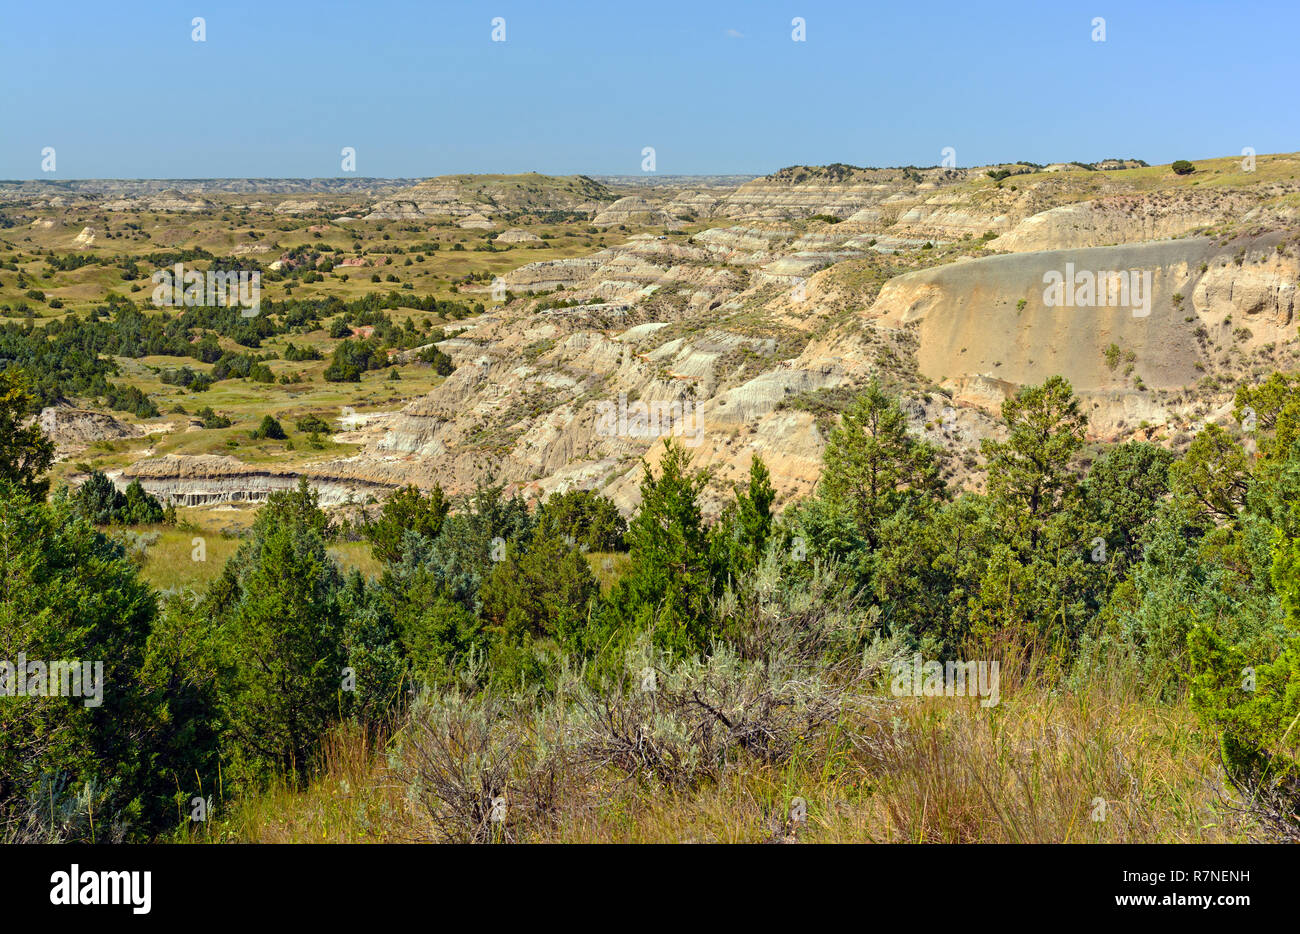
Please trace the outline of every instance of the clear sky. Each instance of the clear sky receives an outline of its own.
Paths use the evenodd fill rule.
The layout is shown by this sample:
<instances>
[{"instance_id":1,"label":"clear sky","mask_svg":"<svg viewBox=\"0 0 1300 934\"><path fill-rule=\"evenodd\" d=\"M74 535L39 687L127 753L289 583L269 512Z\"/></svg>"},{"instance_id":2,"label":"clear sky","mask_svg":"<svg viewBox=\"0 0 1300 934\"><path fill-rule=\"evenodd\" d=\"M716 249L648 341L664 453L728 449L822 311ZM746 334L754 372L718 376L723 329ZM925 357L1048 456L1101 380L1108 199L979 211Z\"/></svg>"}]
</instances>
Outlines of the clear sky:
<instances>
[{"instance_id":1,"label":"clear sky","mask_svg":"<svg viewBox=\"0 0 1300 934\"><path fill-rule=\"evenodd\" d=\"M295 0L69 0L30 3L6 0L0 18L0 178L320 177L342 175L341 149L355 148L357 176L412 177L458 172L642 174L642 148L653 146L659 174L765 173L790 164L935 165L950 146L960 166L1024 159L1042 163L1132 156L1152 161L1299 150L1300 3L1100 0L978 3L854 0L606 0L381 0L322 2ZM45 146L56 151L56 172L40 171ZM191 40L195 16L206 20L206 42ZM505 42L492 42L493 17L505 19ZM1105 17L1105 42L1092 41L1094 17ZM806 22L806 42L792 41L793 18Z\"/></svg>"}]
</instances>

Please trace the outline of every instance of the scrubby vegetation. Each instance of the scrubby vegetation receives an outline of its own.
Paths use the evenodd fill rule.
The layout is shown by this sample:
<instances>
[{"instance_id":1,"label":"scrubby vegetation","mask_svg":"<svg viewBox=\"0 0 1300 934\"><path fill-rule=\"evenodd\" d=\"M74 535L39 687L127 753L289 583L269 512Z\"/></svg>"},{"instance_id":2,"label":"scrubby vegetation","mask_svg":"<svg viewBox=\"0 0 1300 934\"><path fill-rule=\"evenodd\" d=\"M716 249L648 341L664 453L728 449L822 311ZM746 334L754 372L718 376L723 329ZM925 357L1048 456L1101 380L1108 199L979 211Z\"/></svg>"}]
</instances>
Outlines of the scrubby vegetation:
<instances>
[{"instance_id":1,"label":"scrubby vegetation","mask_svg":"<svg viewBox=\"0 0 1300 934\"><path fill-rule=\"evenodd\" d=\"M672 441L642 477L640 507L628 523L602 496L580 492L553 496L535 509L491 486L459 498L409 487L345 524L329 518L308 486L272 495L218 576L201 592L154 592L121 546L95 525L158 521L152 507L95 475L77 493L46 498L38 476L49 461L40 432L23 435L0 452L0 657L103 659L108 689L99 708L60 696L0 704L0 833L7 839L159 839L714 840L1145 841L1294 839L1300 796L1300 543L1300 380L1280 375L1237 393L1238 414L1259 413L1254 444L1212 425L1180 457L1149 443L1118 444L1082 468L1086 416L1065 379L1026 388L1002 406L1003 440L984 441L985 493L957 492L943 482L943 453L910 433L899 400L874 383L849 404L832 432L816 494L777 515L767 469L759 457L717 521L705 522L700 495L708 476ZM1001 665L1000 699L898 696L890 666L915 657L942 661L995 660ZM329 544L359 531L382 566L371 576L340 570ZM34 401L18 386L7 396L12 415ZM196 822L190 803L213 797L213 813ZM609 587L596 575L618 565Z\"/></svg>"}]
</instances>

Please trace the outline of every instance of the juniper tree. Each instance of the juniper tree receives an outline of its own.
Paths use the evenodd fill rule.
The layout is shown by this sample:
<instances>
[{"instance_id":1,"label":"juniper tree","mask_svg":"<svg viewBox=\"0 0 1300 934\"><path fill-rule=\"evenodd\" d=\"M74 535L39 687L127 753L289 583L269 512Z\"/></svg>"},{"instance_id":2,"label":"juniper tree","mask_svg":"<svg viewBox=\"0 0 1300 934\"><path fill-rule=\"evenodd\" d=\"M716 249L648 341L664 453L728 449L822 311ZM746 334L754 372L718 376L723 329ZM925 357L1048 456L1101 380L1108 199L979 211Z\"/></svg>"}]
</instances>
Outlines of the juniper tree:
<instances>
[{"instance_id":1,"label":"juniper tree","mask_svg":"<svg viewBox=\"0 0 1300 934\"><path fill-rule=\"evenodd\" d=\"M35 408L36 400L28 382L22 375L12 370L1 370L0 375L0 479L12 483L32 497L43 499L49 491L49 480L43 476L53 463L54 445L35 422L24 424Z\"/></svg>"},{"instance_id":2,"label":"juniper tree","mask_svg":"<svg viewBox=\"0 0 1300 934\"><path fill-rule=\"evenodd\" d=\"M833 506L847 511L869 549L874 550L879 543L878 525L906 504L922 499L938 500L945 496L939 453L936 448L908 433L907 417L896 400L885 393L874 379L842 417L842 421L831 433L823 459L825 464L817 493Z\"/></svg>"},{"instance_id":3,"label":"juniper tree","mask_svg":"<svg viewBox=\"0 0 1300 934\"><path fill-rule=\"evenodd\" d=\"M1043 536L1042 527L1048 518L1059 513L1077 484L1077 476L1071 469L1071 462L1083 444L1087 421L1068 381L1059 376L1053 376L1040 386L1026 387L1002 404L1002 418L1008 432L1008 440L982 439L981 450L987 460L988 495L1001 512L1014 545L1019 550L1034 551Z\"/></svg>"}]
</instances>

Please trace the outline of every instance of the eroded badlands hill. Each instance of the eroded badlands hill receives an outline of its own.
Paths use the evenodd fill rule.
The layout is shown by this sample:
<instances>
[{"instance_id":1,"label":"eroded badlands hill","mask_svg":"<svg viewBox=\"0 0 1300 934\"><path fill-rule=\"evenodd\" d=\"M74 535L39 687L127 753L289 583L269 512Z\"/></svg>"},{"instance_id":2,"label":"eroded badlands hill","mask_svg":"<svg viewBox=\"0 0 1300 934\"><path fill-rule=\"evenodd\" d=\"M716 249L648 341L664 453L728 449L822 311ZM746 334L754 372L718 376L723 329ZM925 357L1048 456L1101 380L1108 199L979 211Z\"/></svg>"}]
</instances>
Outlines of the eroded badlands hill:
<instances>
[{"instance_id":1,"label":"eroded badlands hill","mask_svg":"<svg viewBox=\"0 0 1300 934\"><path fill-rule=\"evenodd\" d=\"M617 199L617 195L605 186L585 176L558 177L529 173L520 175L464 175L442 176L425 180L376 204L366 219L418 219L448 216L461 217L477 214L490 218L496 215L514 216L530 212L575 212L589 214Z\"/></svg>"},{"instance_id":2,"label":"eroded badlands hill","mask_svg":"<svg viewBox=\"0 0 1300 934\"><path fill-rule=\"evenodd\" d=\"M1149 437L1180 446L1200 421L1226 418L1234 383L1296 364L1295 287L1300 278L1300 159L1262 155L1252 172L1238 158L1198 162L1193 175L1177 176L1166 166L1101 169L1077 166L876 170L794 167L731 189L645 186L626 196L584 177L530 185L519 177L435 179L376 204L372 216L413 218L435 213L505 217L542 210L579 212L612 234L624 220L651 217L665 232L626 237L590 255L522 265L503 277L510 301L493 304L485 282L481 296L490 309L440 344L458 366L444 384L344 436L365 445L359 455L315 467L316 478L369 490L411 481L462 491L490 477L533 495L576 486L603 490L629 509L635 503L642 457L654 461L661 446L655 431L637 423L638 413L675 418L701 464L715 468L714 501L762 454L783 498L809 493L817 479L824 442L838 411L873 377L904 396L914 430L952 450L951 471L960 482L977 462L978 440L993 433L1000 401L1019 387L1062 372L1085 398L1095 440ZM141 463L135 473L159 485L168 482L166 468ZM1050 283L1068 278L1070 301L1049 300ZM1095 280L1091 299L1083 288L1078 274Z\"/></svg>"}]
</instances>

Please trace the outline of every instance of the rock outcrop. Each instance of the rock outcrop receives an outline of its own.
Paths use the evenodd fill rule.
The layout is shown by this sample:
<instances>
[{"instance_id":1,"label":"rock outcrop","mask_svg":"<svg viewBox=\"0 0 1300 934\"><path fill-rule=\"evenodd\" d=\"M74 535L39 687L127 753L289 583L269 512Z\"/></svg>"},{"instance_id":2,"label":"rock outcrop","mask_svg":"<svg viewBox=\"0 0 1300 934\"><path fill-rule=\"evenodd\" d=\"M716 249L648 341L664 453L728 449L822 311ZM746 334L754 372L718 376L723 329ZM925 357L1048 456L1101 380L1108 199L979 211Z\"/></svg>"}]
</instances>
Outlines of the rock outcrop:
<instances>
[{"instance_id":1,"label":"rock outcrop","mask_svg":"<svg viewBox=\"0 0 1300 934\"><path fill-rule=\"evenodd\" d=\"M615 200L617 196L600 183L584 176L559 177L529 173L520 175L454 175L428 179L376 203L366 219L396 219L461 218L478 213L486 218L511 217L526 213L575 212L589 214L600 205Z\"/></svg>"},{"instance_id":2,"label":"rock outcrop","mask_svg":"<svg viewBox=\"0 0 1300 934\"><path fill-rule=\"evenodd\" d=\"M166 504L181 506L200 506L230 503L240 504L265 502L271 492L292 490L303 477L319 493L321 506L332 507L386 495L397 484L370 481L358 475L358 471L338 470L335 463L304 469L280 469L273 467L248 465L233 457L215 455L169 456L139 460L122 470L114 479L122 487L138 479L143 488Z\"/></svg>"},{"instance_id":3,"label":"rock outcrop","mask_svg":"<svg viewBox=\"0 0 1300 934\"><path fill-rule=\"evenodd\" d=\"M36 419L41 429L56 444L56 455L63 457L82 451L88 446L97 442L142 437L147 433L143 427L127 423L106 412L76 408L64 405L43 408Z\"/></svg>"},{"instance_id":4,"label":"rock outcrop","mask_svg":"<svg viewBox=\"0 0 1300 934\"><path fill-rule=\"evenodd\" d=\"M543 243L542 238L526 230L518 228L511 228L504 231L493 238L493 243Z\"/></svg>"}]
</instances>

